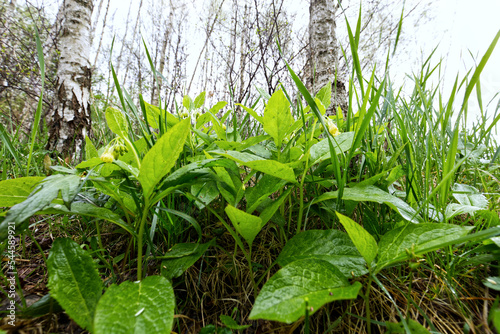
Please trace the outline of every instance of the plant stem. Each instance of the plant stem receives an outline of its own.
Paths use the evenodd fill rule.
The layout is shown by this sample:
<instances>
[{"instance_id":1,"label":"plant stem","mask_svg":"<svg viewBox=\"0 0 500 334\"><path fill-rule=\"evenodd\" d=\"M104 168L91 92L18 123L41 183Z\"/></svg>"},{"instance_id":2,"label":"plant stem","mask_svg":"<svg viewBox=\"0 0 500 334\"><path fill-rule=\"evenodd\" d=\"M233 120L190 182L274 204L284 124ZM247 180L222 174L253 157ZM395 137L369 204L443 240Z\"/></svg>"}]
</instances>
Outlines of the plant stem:
<instances>
[{"instance_id":1,"label":"plant stem","mask_svg":"<svg viewBox=\"0 0 500 334\"><path fill-rule=\"evenodd\" d=\"M251 254L252 248L250 244L249 250L247 253L243 248L242 250L247 260L249 267L250 276L253 287L253 293L255 300L257 297L258 291L257 286L254 275L253 270L251 258Z\"/></svg>"},{"instance_id":2,"label":"plant stem","mask_svg":"<svg viewBox=\"0 0 500 334\"><path fill-rule=\"evenodd\" d=\"M144 209L142 217L139 228L138 241L138 246L137 267L137 278L139 281L142 280L142 267L143 245L143 236L148 213L149 205L148 201L146 201L144 207Z\"/></svg>"},{"instance_id":3,"label":"plant stem","mask_svg":"<svg viewBox=\"0 0 500 334\"><path fill-rule=\"evenodd\" d=\"M141 165L141 161L138 155L134 145L133 144L128 138L124 137L123 138L127 143L130 147L134 154L137 164L138 169L140 169Z\"/></svg>"},{"instance_id":4,"label":"plant stem","mask_svg":"<svg viewBox=\"0 0 500 334\"><path fill-rule=\"evenodd\" d=\"M33 236L30 229L28 227L27 232L27 234L34 243L38 249L45 263L47 262L47 259L43 250L38 242ZM24 244L24 238L22 238L23 242ZM23 256L24 257L25 257L24 253Z\"/></svg>"},{"instance_id":5,"label":"plant stem","mask_svg":"<svg viewBox=\"0 0 500 334\"><path fill-rule=\"evenodd\" d=\"M367 333L370 334L371 334L371 314L369 302L369 296L371 288L372 280L372 276L370 275L368 280L368 284L364 295L365 307L366 316L367 320Z\"/></svg>"},{"instance_id":6,"label":"plant stem","mask_svg":"<svg viewBox=\"0 0 500 334\"><path fill-rule=\"evenodd\" d=\"M308 169L308 165L310 156L310 147L308 147L306 152L307 156L306 162L304 168L304 172L303 172L300 184L299 191L300 192L299 197L300 197L299 202L299 213L297 227L296 234L299 233L302 226L303 208L304 210L303 197L303 188L306 174ZM314 130L313 130L311 134L311 136L310 140L312 141L312 139L314 135ZM317 120L316 120L313 125L313 129L314 129L315 129ZM304 136L307 138L307 135Z\"/></svg>"},{"instance_id":7,"label":"plant stem","mask_svg":"<svg viewBox=\"0 0 500 334\"><path fill-rule=\"evenodd\" d=\"M303 191L305 178L308 168L309 157L308 159L307 157L303 174L300 182L299 191L299 198L300 196L299 203L299 212L297 226L296 234L298 234L299 233L301 229L304 205L303 197Z\"/></svg>"},{"instance_id":8,"label":"plant stem","mask_svg":"<svg viewBox=\"0 0 500 334\"><path fill-rule=\"evenodd\" d=\"M95 221L96 227L96 231L98 243L99 247L101 251L101 255L103 256L103 259L105 255L104 252L104 248L102 242L101 234L100 230L99 221L97 220Z\"/></svg>"}]
</instances>

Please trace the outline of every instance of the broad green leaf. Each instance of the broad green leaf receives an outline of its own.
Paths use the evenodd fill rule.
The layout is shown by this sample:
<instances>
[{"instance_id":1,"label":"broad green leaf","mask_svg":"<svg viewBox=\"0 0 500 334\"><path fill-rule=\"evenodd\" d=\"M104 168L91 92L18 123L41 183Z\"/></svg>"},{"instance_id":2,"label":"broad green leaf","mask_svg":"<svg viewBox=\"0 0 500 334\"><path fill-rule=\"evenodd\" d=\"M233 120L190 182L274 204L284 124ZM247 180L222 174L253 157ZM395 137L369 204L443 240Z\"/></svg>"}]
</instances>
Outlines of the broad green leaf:
<instances>
[{"instance_id":1,"label":"broad green leaf","mask_svg":"<svg viewBox=\"0 0 500 334\"><path fill-rule=\"evenodd\" d=\"M191 98L187 95L186 94L183 98L183 105L188 111L192 111L194 108L194 104Z\"/></svg>"},{"instance_id":2,"label":"broad green leaf","mask_svg":"<svg viewBox=\"0 0 500 334\"><path fill-rule=\"evenodd\" d=\"M292 262L304 259L315 259L327 261L339 269L346 278L363 275L367 272L365 261L347 234L337 230L308 230L298 234L288 241L278 257L276 262L282 267Z\"/></svg>"},{"instance_id":3,"label":"broad green leaf","mask_svg":"<svg viewBox=\"0 0 500 334\"><path fill-rule=\"evenodd\" d=\"M494 238L490 238L489 241L490 241L496 245L496 246L500 248L500 237L492 237Z\"/></svg>"},{"instance_id":4,"label":"broad green leaf","mask_svg":"<svg viewBox=\"0 0 500 334\"><path fill-rule=\"evenodd\" d=\"M488 277L483 282L484 285L494 290L499 291L500 291L500 277Z\"/></svg>"},{"instance_id":5,"label":"broad green leaf","mask_svg":"<svg viewBox=\"0 0 500 334\"><path fill-rule=\"evenodd\" d=\"M208 113L208 117L209 116L212 123L213 129L219 139L226 140L226 130L223 128L221 123L217 117L210 113Z\"/></svg>"},{"instance_id":6,"label":"broad green leaf","mask_svg":"<svg viewBox=\"0 0 500 334\"><path fill-rule=\"evenodd\" d=\"M46 315L52 313L58 313L63 311L62 307L58 303L50 294L46 294L41 298L37 301L25 309L21 310L21 316L24 318L34 318Z\"/></svg>"},{"instance_id":7,"label":"broad green leaf","mask_svg":"<svg viewBox=\"0 0 500 334\"><path fill-rule=\"evenodd\" d=\"M49 275L48 280L48 284L51 295L63 308L66 312L78 325L92 332L95 310L102 293L102 282L91 256L85 251L75 242L68 238L55 239L47 261L47 267Z\"/></svg>"},{"instance_id":8,"label":"broad green leaf","mask_svg":"<svg viewBox=\"0 0 500 334\"><path fill-rule=\"evenodd\" d=\"M119 285L112 285L105 293L102 297L97 306L95 314L94 327L96 334L117 334L150 333L170 333L173 323L175 303L175 297L171 283L166 278L159 276L148 276L144 280L135 282L127 281Z\"/></svg>"},{"instance_id":9,"label":"broad green leaf","mask_svg":"<svg viewBox=\"0 0 500 334\"><path fill-rule=\"evenodd\" d=\"M217 113L228 104L227 103L226 101L219 101L211 108L210 108L209 112L213 114L215 114Z\"/></svg>"},{"instance_id":10,"label":"broad green leaf","mask_svg":"<svg viewBox=\"0 0 500 334\"><path fill-rule=\"evenodd\" d=\"M369 267L375 258L378 251L378 247L376 242L372 235L371 235L360 225L348 217L336 212L338 218L340 222L343 226L347 232L350 238L358 250L365 260Z\"/></svg>"},{"instance_id":11,"label":"broad green leaf","mask_svg":"<svg viewBox=\"0 0 500 334\"><path fill-rule=\"evenodd\" d=\"M130 150L118 159L134 167L138 168L137 161L134 154L132 149L130 148L128 149ZM145 152L148 148L148 144L146 138L142 137L134 142L133 144L139 153Z\"/></svg>"},{"instance_id":12,"label":"broad green leaf","mask_svg":"<svg viewBox=\"0 0 500 334\"><path fill-rule=\"evenodd\" d=\"M190 267L196 263L206 251L211 246L215 243L215 239L212 241L204 244L190 243L176 244L169 252L165 254L166 259L162 261L161 268L161 275L170 280L180 276Z\"/></svg>"},{"instance_id":13,"label":"broad green leaf","mask_svg":"<svg viewBox=\"0 0 500 334\"><path fill-rule=\"evenodd\" d=\"M226 214L227 214L236 230L247 242L249 246L251 246L255 238L260 231L264 225L261 218L247 213L232 206L228 205L225 210Z\"/></svg>"},{"instance_id":14,"label":"broad green leaf","mask_svg":"<svg viewBox=\"0 0 500 334\"><path fill-rule=\"evenodd\" d=\"M161 117L161 113L160 108L159 108L148 103L144 101L143 101L145 106L146 112L146 118L148 125L155 129L159 129L159 121Z\"/></svg>"},{"instance_id":15,"label":"broad green leaf","mask_svg":"<svg viewBox=\"0 0 500 334\"><path fill-rule=\"evenodd\" d=\"M101 164L98 170L101 177L108 177L110 176L115 172L120 170L119 166L116 165L111 163L103 163L105 164Z\"/></svg>"},{"instance_id":16,"label":"broad green leaf","mask_svg":"<svg viewBox=\"0 0 500 334\"><path fill-rule=\"evenodd\" d=\"M241 164L252 161L260 160L264 160L263 158L257 155L245 152L231 151L229 150L225 151L217 150L213 150L215 151L210 151L209 154L215 154L219 155L224 156L232 160Z\"/></svg>"},{"instance_id":17,"label":"broad green leaf","mask_svg":"<svg viewBox=\"0 0 500 334\"><path fill-rule=\"evenodd\" d=\"M119 183L121 180L113 181L117 183L116 184L111 181L107 180L93 180L93 186L99 191L109 196L118 202L118 203L123 209L128 210L132 213L136 212L137 207L132 195L128 192L124 191L119 187Z\"/></svg>"},{"instance_id":18,"label":"broad green leaf","mask_svg":"<svg viewBox=\"0 0 500 334\"><path fill-rule=\"evenodd\" d=\"M253 154L241 152L233 151L213 151L209 153L211 153L220 155L228 158L240 164L248 167L260 172L288 181L292 183L297 183L293 169L287 165L274 160L267 160Z\"/></svg>"},{"instance_id":19,"label":"broad green leaf","mask_svg":"<svg viewBox=\"0 0 500 334\"><path fill-rule=\"evenodd\" d=\"M273 200L270 204L265 206L265 207L261 212L260 216L259 216L262 220L262 225L264 225L272 218L279 208L288 197L289 193L295 188L291 187L290 187L282 193L279 197ZM271 199L268 200L271 201Z\"/></svg>"},{"instance_id":20,"label":"broad green leaf","mask_svg":"<svg viewBox=\"0 0 500 334\"><path fill-rule=\"evenodd\" d=\"M202 92L195 98L194 103L194 108L196 109L200 108L204 105L205 101L205 98L206 92Z\"/></svg>"},{"instance_id":21,"label":"broad green leaf","mask_svg":"<svg viewBox=\"0 0 500 334\"><path fill-rule=\"evenodd\" d=\"M199 333L200 334L220 334L218 333L217 333L217 329L215 325L210 324L202 328L201 329Z\"/></svg>"},{"instance_id":22,"label":"broad green leaf","mask_svg":"<svg viewBox=\"0 0 500 334\"><path fill-rule=\"evenodd\" d=\"M460 184L455 183L452 188L453 196L460 204L469 206L478 207L484 209L488 209L488 201L484 194L480 193L477 189L473 187L468 185Z\"/></svg>"},{"instance_id":23,"label":"broad green leaf","mask_svg":"<svg viewBox=\"0 0 500 334\"><path fill-rule=\"evenodd\" d=\"M66 206L69 207L80 188L81 177L77 175L68 175L58 174L47 177L39 184L34 192L24 201L13 206L8 212L5 219L0 225L0 240L6 240L9 222L14 222L16 226L16 233L20 233L23 231L20 227L23 222L39 211L45 209L61 192L61 196Z\"/></svg>"},{"instance_id":24,"label":"broad green leaf","mask_svg":"<svg viewBox=\"0 0 500 334\"><path fill-rule=\"evenodd\" d=\"M176 163L178 157L183 150L185 140L189 133L190 125L190 120L186 119L174 126L158 140L154 146L150 149L143 159L139 173L139 180L143 188L145 198L149 198L152 193L154 188Z\"/></svg>"},{"instance_id":25,"label":"broad green leaf","mask_svg":"<svg viewBox=\"0 0 500 334\"><path fill-rule=\"evenodd\" d=\"M124 138L128 136L128 124L125 115L118 109L112 108L107 108L105 113L107 124L111 131L120 137Z\"/></svg>"},{"instance_id":26,"label":"broad green leaf","mask_svg":"<svg viewBox=\"0 0 500 334\"><path fill-rule=\"evenodd\" d=\"M228 316L224 315L220 315L219 317L221 321L224 325L230 329L239 330L243 330L247 328L251 327L251 325L240 325L232 318Z\"/></svg>"},{"instance_id":27,"label":"broad green leaf","mask_svg":"<svg viewBox=\"0 0 500 334\"><path fill-rule=\"evenodd\" d=\"M225 167L213 166L213 169L216 173L219 179L217 182L217 186L218 190L222 196L228 203L236 205L237 201L237 194L238 190L242 185L241 181L239 178L239 173L238 169L236 165L233 161L227 161L231 163L232 167ZM212 158L209 153L204 152L208 158ZM234 177L236 173L238 176Z\"/></svg>"},{"instance_id":28,"label":"broad green leaf","mask_svg":"<svg viewBox=\"0 0 500 334\"><path fill-rule=\"evenodd\" d=\"M136 233L133 227L124 222L119 215L108 209L102 207L98 207L90 203L82 202L76 202L72 204L70 209L68 209L64 206L60 204L52 204L41 211L37 212L37 214L69 214L93 217L96 218L106 220L113 223L122 228L136 237Z\"/></svg>"},{"instance_id":29,"label":"broad green leaf","mask_svg":"<svg viewBox=\"0 0 500 334\"><path fill-rule=\"evenodd\" d=\"M203 209L207 205L213 201L219 194L219 191L215 182L207 182L205 183L196 183L191 186L191 194L199 199L199 201L196 201L195 204L199 209Z\"/></svg>"},{"instance_id":30,"label":"broad green leaf","mask_svg":"<svg viewBox=\"0 0 500 334\"><path fill-rule=\"evenodd\" d=\"M247 150L256 155L262 158L267 159L271 159L274 157L273 156L272 152L268 150L266 146L259 144L257 144L247 148Z\"/></svg>"},{"instance_id":31,"label":"broad green leaf","mask_svg":"<svg viewBox=\"0 0 500 334\"><path fill-rule=\"evenodd\" d=\"M455 183L452 188L453 196L459 203L450 203L446 208L445 215L448 220L458 215L465 214L473 214L480 210L484 210L488 208L488 201L486 197L475 188L471 186L462 184Z\"/></svg>"},{"instance_id":32,"label":"broad green leaf","mask_svg":"<svg viewBox=\"0 0 500 334\"><path fill-rule=\"evenodd\" d=\"M282 90L278 90L270 98L266 106L263 119L264 129L268 134L272 136L275 142L277 149L280 150L282 142L287 134L290 127L294 121L290 109L290 104Z\"/></svg>"},{"instance_id":33,"label":"broad green leaf","mask_svg":"<svg viewBox=\"0 0 500 334\"><path fill-rule=\"evenodd\" d=\"M88 160L94 158L98 158L99 156L97 150L92 142L88 136L85 136L85 159Z\"/></svg>"},{"instance_id":34,"label":"broad green leaf","mask_svg":"<svg viewBox=\"0 0 500 334\"><path fill-rule=\"evenodd\" d=\"M162 187L169 187L177 185L191 182L197 178L201 180L201 178L204 174L206 176L212 173L210 169L206 166L212 162L218 165L227 167L223 162L228 162L234 165L234 162L226 159L222 160L210 159L194 162L177 169L167 176L164 182L162 183Z\"/></svg>"},{"instance_id":35,"label":"broad green leaf","mask_svg":"<svg viewBox=\"0 0 500 334\"><path fill-rule=\"evenodd\" d=\"M365 201L383 203L395 210L406 220L416 223L422 222L421 217L417 215L414 209L402 200L374 186L369 185L365 186L357 186L350 188L344 188L342 200L349 200L358 202ZM317 203L325 200L336 199L338 195L338 191L324 193L313 201Z\"/></svg>"},{"instance_id":36,"label":"broad green leaf","mask_svg":"<svg viewBox=\"0 0 500 334\"><path fill-rule=\"evenodd\" d=\"M256 113L253 109L245 106L239 103L235 104L238 106L240 106L246 111L255 119L260 123L263 124L264 122L264 118Z\"/></svg>"},{"instance_id":37,"label":"broad green leaf","mask_svg":"<svg viewBox=\"0 0 500 334\"><path fill-rule=\"evenodd\" d=\"M467 214L472 215L476 213L477 211L484 210L484 208L475 206L466 205L455 203L452 203L448 204L445 211L445 215L447 219L450 219L458 215Z\"/></svg>"},{"instance_id":38,"label":"broad green leaf","mask_svg":"<svg viewBox=\"0 0 500 334\"><path fill-rule=\"evenodd\" d=\"M194 128L198 129L205 125L208 126L208 121L209 123L212 119L213 115L210 113L202 113L196 120L196 127ZM196 133L199 135L200 135L200 132ZM204 133L205 132L201 132L203 135Z\"/></svg>"},{"instance_id":39,"label":"broad green leaf","mask_svg":"<svg viewBox=\"0 0 500 334\"><path fill-rule=\"evenodd\" d=\"M500 308L496 308L491 311L493 314L493 316L492 317L494 326L498 333L499 330L500 332Z\"/></svg>"},{"instance_id":40,"label":"broad green leaf","mask_svg":"<svg viewBox=\"0 0 500 334\"><path fill-rule=\"evenodd\" d=\"M146 111L147 121L150 126L155 129L159 129L159 120L164 120L166 117L166 121L168 128L172 127L178 123L179 123L179 119L175 116L168 112L169 111L162 110L158 107L150 104L144 101L146 107Z\"/></svg>"},{"instance_id":41,"label":"broad green leaf","mask_svg":"<svg viewBox=\"0 0 500 334\"><path fill-rule=\"evenodd\" d=\"M22 202L27 199L30 194L34 189L34 187L44 179L44 177L21 177L23 178L9 179L0 182L0 207L10 207Z\"/></svg>"},{"instance_id":42,"label":"broad green leaf","mask_svg":"<svg viewBox=\"0 0 500 334\"><path fill-rule=\"evenodd\" d=\"M253 161L249 161L242 164L251 168L251 169L271 175L287 181L291 183L298 183L295 177L295 173L294 173L293 169L286 165L274 160L257 160Z\"/></svg>"},{"instance_id":43,"label":"broad green leaf","mask_svg":"<svg viewBox=\"0 0 500 334\"><path fill-rule=\"evenodd\" d=\"M123 170L127 172L136 178L138 178L139 174L139 169L138 169L127 163L121 160L114 160L113 163L114 164L118 166Z\"/></svg>"},{"instance_id":44,"label":"broad green leaf","mask_svg":"<svg viewBox=\"0 0 500 334\"><path fill-rule=\"evenodd\" d=\"M83 161L76 166L77 169L85 169L94 167L104 163L99 157L96 157L88 159L84 161Z\"/></svg>"},{"instance_id":45,"label":"broad green leaf","mask_svg":"<svg viewBox=\"0 0 500 334\"><path fill-rule=\"evenodd\" d=\"M324 106L328 109L331 103L331 94L332 90L331 81L329 81L326 85L322 87L316 95L315 97L319 99Z\"/></svg>"},{"instance_id":46,"label":"broad green leaf","mask_svg":"<svg viewBox=\"0 0 500 334\"><path fill-rule=\"evenodd\" d=\"M267 174L263 174L258 180L256 185L252 187L247 188L245 195L247 203L247 212L251 213L256 210L259 205L272 194L280 190L287 182L278 178Z\"/></svg>"},{"instance_id":47,"label":"broad green leaf","mask_svg":"<svg viewBox=\"0 0 500 334\"><path fill-rule=\"evenodd\" d=\"M429 334L430 332L423 326L418 322L414 320L410 319L406 320L406 321L410 330L412 334ZM386 322L387 330L384 334L392 334L401 333L405 334L407 332L406 331L403 324L401 323L396 323Z\"/></svg>"},{"instance_id":48,"label":"broad green leaf","mask_svg":"<svg viewBox=\"0 0 500 334\"><path fill-rule=\"evenodd\" d=\"M377 266L380 269L392 263L396 263L408 258L413 254L418 255L438 249L443 245L468 234L473 227L465 227L449 224L426 223L420 224L411 224L411 223L390 231L383 236L379 243L379 256Z\"/></svg>"},{"instance_id":49,"label":"broad green leaf","mask_svg":"<svg viewBox=\"0 0 500 334\"><path fill-rule=\"evenodd\" d=\"M321 114L321 115L325 115L326 111L326 109L325 105L323 105L322 101L320 99L316 98L314 98L316 105L318 109ZM308 107L310 108L309 105Z\"/></svg>"},{"instance_id":50,"label":"broad green leaf","mask_svg":"<svg viewBox=\"0 0 500 334\"><path fill-rule=\"evenodd\" d=\"M314 313L325 304L336 300L355 299L362 285L358 282L351 285L342 273L334 266L326 261L314 259L306 259L293 262L281 269L266 282L258 296L249 317L250 320L263 319L291 323L296 321L306 313L306 306L310 315Z\"/></svg>"},{"instance_id":51,"label":"broad green leaf","mask_svg":"<svg viewBox=\"0 0 500 334\"><path fill-rule=\"evenodd\" d=\"M331 154L328 139L327 137L319 142L311 146L310 153L310 160L313 165L322 161L330 159ZM337 154L348 151L351 147L354 136L354 132L345 132L331 139L336 153Z\"/></svg>"}]
</instances>

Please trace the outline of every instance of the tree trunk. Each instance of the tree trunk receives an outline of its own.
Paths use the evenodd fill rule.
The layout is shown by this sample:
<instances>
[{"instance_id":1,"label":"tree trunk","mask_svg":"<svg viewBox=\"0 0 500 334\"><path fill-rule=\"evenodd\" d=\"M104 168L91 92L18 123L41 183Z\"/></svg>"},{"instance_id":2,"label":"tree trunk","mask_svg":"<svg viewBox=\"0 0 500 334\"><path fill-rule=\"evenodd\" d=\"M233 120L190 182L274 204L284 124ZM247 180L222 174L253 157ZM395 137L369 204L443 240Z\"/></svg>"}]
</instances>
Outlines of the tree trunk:
<instances>
[{"instance_id":1,"label":"tree trunk","mask_svg":"<svg viewBox=\"0 0 500 334\"><path fill-rule=\"evenodd\" d=\"M64 156L79 160L81 157L84 138L91 130L90 103L91 69L89 59L91 23L91 17L93 6L92 0L64 0L62 4L64 16L60 41L60 59L57 72L57 99L54 111L50 113L48 149L57 151Z\"/></svg>"},{"instance_id":2,"label":"tree trunk","mask_svg":"<svg viewBox=\"0 0 500 334\"><path fill-rule=\"evenodd\" d=\"M347 111L347 96L345 86L337 76L338 62L338 52L339 48L335 33L335 13L337 8L334 3L334 0L311 0L310 7L309 35L310 39L310 61L311 71L309 79L313 93L315 94L330 81L332 84L332 96L331 105L328 109L327 114L335 113L334 108L339 107L345 112Z\"/></svg>"}]
</instances>

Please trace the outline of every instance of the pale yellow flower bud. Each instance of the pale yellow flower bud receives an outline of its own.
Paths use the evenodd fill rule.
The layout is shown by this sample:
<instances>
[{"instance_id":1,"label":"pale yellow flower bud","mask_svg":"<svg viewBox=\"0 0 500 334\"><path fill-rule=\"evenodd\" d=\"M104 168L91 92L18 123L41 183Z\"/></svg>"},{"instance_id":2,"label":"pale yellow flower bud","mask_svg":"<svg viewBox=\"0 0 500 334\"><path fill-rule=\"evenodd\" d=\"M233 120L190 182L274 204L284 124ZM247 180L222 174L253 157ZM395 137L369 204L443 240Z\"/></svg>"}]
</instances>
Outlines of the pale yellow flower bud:
<instances>
[{"instance_id":1,"label":"pale yellow flower bud","mask_svg":"<svg viewBox=\"0 0 500 334\"><path fill-rule=\"evenodd\" d=\"M327 125L329 133L334 137L340 134L340 132L335 124L332 120L328 119L327 121Z\"/></svg>"},{"instance_id":2,"label":"pale yellow flower bud","mask_svg":"<svg viewBox=\"0 0 500 334\"><path fill-rule=\"evenodd\" d=\"M107 163L111 163L115 160L114 157L113 153L106 150L100 157L101 160Z\"/></svg>"}]
</instances>

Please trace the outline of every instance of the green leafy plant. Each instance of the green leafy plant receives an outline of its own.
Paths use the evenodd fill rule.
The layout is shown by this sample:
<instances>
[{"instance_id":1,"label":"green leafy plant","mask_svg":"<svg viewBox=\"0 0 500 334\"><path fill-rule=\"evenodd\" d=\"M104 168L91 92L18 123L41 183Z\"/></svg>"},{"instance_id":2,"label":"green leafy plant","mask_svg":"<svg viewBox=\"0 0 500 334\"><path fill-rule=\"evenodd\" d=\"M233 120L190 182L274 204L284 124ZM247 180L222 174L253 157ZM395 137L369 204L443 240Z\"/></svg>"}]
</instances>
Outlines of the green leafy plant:
<instances>
[{"instance_id":1,"label":"green leafy plant","mask_svg":"<svg viewBox=\"0 0 500 334\"><path fill-rule=\"evenodd\" d=\"M166 279L160 276L151 276L141 281L134 282L128 281L118 285L112 285L102 295L102 283L91 256L76 243L69 239L57 239L54 243L47 262L49 273L49 287L52 295L75 322L92 333L119 333L150 332L165 333L170 331L172 327L175 304L175 299L171 283Z\"/></svg>"},{"instance_id":2,"label":"green leafy plant","mask_svg":"<svg viewBox=\"0 0 500 334\"><path fill-rule=\"evenodd\" d=\"M364 303L364 315L352 315L346 311L332 323L327 313L327 326L332 329L344 316L357 316L365 322L368 333L375 323L389 333L429 332L408 311L413 301L411 276L443 267L453 296L457 295L452 280L482 270L476 275L491 289L498 288L498 273L490 273L489 268L497 269L500 233L496 202L499 167L492 162L498 157L498 149L495 151L482 144L492 127L481 124L477 135L467 134L458 121L453 123L453 105L461 86L465 88L464 106L474 88L479 89L479 76L500 35L498 34L470 80L457 81L446 104L433 102L437 92L427 89L427 79L438 67L430 68L428 58L420 74L414 76L415 88L408 101L392 87L388 73L381 76L374 69L367 78L363 76L357 48L362 24L358 21L354 34L348 25L354 76L349 83L349 110L339 111L335 115L326 114L331 107L332 84L329 83L313 96L287 63L291 78L300 92L295 103L284 84L271 94L259 88L260 98L251 105L221 101L208 108L204 91L193 98L185 94L174 110L166 110L159 99L158 106L149 103L140 94L137 106L127 91L121 87L113 66L110 66L120 104L102 110L108 129L100 129L108 135L95 142L86 137L85 160L74 167L52 166L53 175L0 180L0 207L11 207L0 215L0 240L6 241L14 225L16 233L29 235L35 241L28 226L39 224L34 215L64 215L65 224L52 224L62 229L68 225L68 216L78 218L87 230L84 233L73 235L81 244L67 238L56 238L47 260L49 294L22 314L36 316L63 308L74 321L91 333L169 332L175 327L174 310L180 313L190 297L185 278L196 276L196 290L206 282L203 279L220 269L222 284L233 284L233 289L247 289L241 306L250 312L219 316L201 330L204 333L228 333L251 326L245 322L262 319L298 325L304 320L304 332L310 331L311 319L319 319L331 307L330 303L348 300L350 307L359 301ZM390 300L401 322L374 321L373 288ZM387 272L401 280L409 280L408 292L402 292L394 281L396 289L387 289ZM21 164L9 135L1 125L0 134L6 150ZM118 254L111 253L109 239L119 239L124 245ZM498 327L498 300L491 309L489 322ZM398 288L408 302L407 311L394 301ZM433 331L432 322L415 302L415 307ZM29 167L37 132L30 138ZM158 75L148 51L145 48L155 78ZM176 306L174 287L182 286ZM467 107L461 106L458 117L463 117Z\"/></svg>"}]
</instances>

